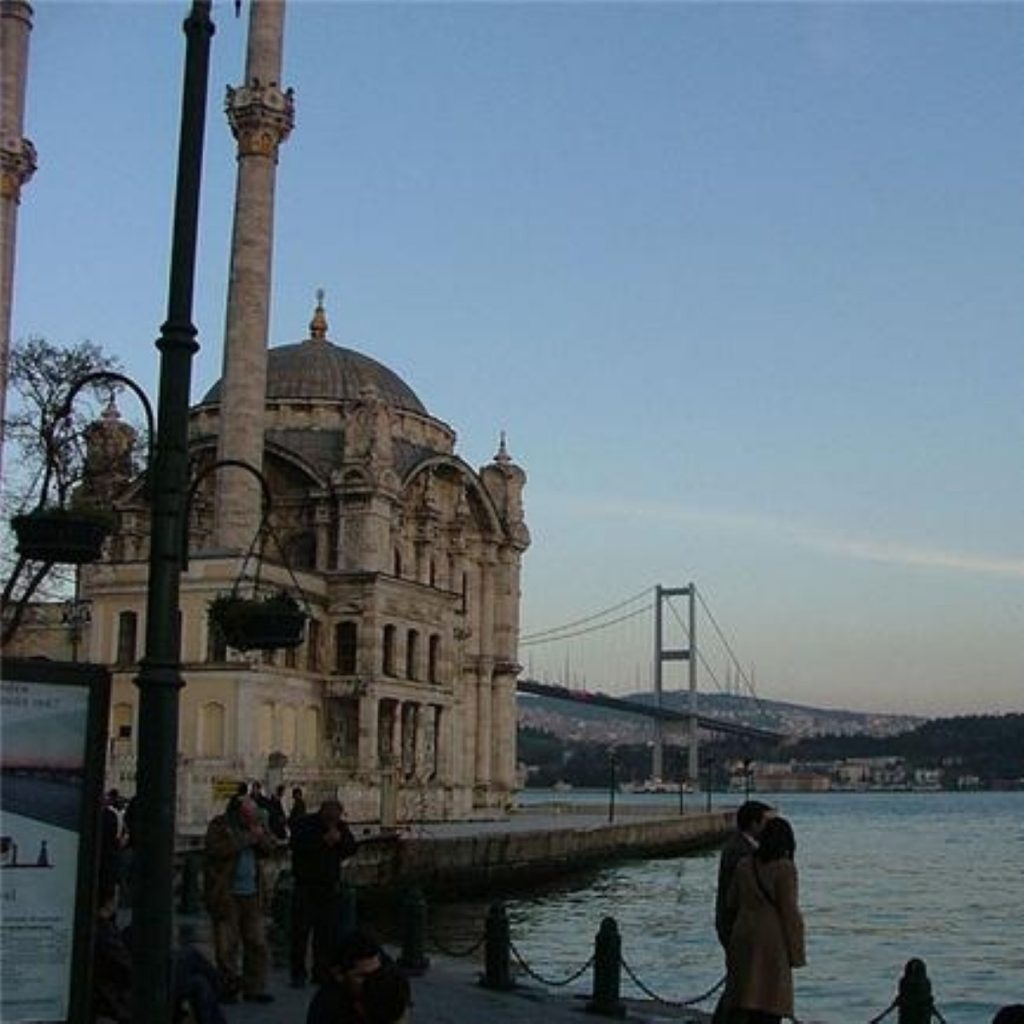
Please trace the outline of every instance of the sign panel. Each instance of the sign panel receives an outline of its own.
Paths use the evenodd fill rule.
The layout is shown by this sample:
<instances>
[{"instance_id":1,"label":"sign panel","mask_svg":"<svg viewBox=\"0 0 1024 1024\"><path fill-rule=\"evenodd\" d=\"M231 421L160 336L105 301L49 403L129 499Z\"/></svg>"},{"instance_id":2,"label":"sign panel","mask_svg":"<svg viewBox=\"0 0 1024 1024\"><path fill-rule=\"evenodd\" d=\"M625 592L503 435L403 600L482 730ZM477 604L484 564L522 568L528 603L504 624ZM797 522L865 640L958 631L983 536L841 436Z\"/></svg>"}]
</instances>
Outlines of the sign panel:
<instances>
[{"instance_id":1,"label":"sign panel","mask_svg":"<svg viewBox=\"0 0 1024 1024\"><path fill-rule=\"evenodd\" d=\"M96 837L102 797L103 743L109 697L109 676L101 667L5 659L0 680L0 998L0 1020L5 1024L28 1022L64 1022L77 1018L77 1008L87 997L96 869Z\"/></svg>"}]
</instances>

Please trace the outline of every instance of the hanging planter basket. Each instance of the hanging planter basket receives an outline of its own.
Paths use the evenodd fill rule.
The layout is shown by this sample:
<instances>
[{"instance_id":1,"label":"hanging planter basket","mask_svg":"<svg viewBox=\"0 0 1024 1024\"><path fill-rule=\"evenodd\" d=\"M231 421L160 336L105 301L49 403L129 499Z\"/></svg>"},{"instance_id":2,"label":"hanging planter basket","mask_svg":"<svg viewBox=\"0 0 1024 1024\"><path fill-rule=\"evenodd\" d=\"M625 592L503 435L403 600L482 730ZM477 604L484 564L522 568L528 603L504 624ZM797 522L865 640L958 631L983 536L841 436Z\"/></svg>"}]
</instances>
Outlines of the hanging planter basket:
<instances>
[{"instance_id":1,"label":"hanging planter basket","mask_svg":"<svg viewBox=\"0 0 1024 1024\"><path fill-rule=\"evenodd\" d=\"M49 563L72 564L85 564L98 561L101 557L102 545L114 525L110 514L57 507L40 509L11 518L11 525L16 535L18 554L28 559Z\"/></svg>"},{"instance_id":2,"label":"hanging planter basket","mask_svg":"<svg viewBox=\"0 0 1024 1024\"><path fill-rule=\"evenodd\" d=\"M265 596L244 597L236 593L221 594L210 603L210 619L220 631L228 645L238 650L270 650L299 647L304 638L307 613L287 591L279 590Z\"/></svg>"}]
</instances>

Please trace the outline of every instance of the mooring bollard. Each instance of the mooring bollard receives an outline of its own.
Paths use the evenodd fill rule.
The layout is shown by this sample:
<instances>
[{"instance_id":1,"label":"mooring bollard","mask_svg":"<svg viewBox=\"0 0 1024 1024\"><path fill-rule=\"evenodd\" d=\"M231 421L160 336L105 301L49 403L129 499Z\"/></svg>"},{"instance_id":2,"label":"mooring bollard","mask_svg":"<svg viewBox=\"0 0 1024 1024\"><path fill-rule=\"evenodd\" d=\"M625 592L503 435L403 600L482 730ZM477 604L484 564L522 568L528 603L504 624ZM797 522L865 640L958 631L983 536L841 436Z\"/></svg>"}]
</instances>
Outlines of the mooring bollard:
<instances>
[{"instance_id":1,"label":"mooring bollard","mask_svg":"<svg viewBox=\"0 0 1024 1024\"><path fill-rule=\"evenodd\" d=\"M425 954L427 911L426 902L419 888L410 888L406 893L402 903L403 943L398 965L407 971L414 974L423 973L429 965L429 961Z\"/></svg>"},{"instance_id":2,"label":"mooring bollard","mask_svg":"<svg viewBox=\"0 0 1024 1024\"><path fill-rule=\"evenodd\" d=\"M495 902L489 908L485 924L485 972L480 982L483 987L498 990L507 990L514 987L514 982L511 977L511 966L510 962L511 950L510 928L505 906L500 902Z\"/></svg>"},{"instance_id":3,"label":"mooring bollard","mask_svg":"<svg viewBox=\"0 0 1024 1024\"><path fill-rule=\"evenodd\" d=\"M621 980L621 938L614 918L606 917L602 921L595 940L593 991L591 1000L586 1004L586 1012L594 1014L615 1017L625 1017L625 1007L620 998Z\"/></svg>"},{"instance_id":4,"label":"mooring bollard","mask_svg":"<svg viewBox=\"0 0 1024 1024\"><path fill-rule=\"evenodd\" d=\"M294 892L294 880L290 870L284 868L277 876L271 899L271 917L273 925L271 933L271 942L273 962L276 967L284 967L289 965L290 955L290 942Z\"/></svg>"},{"instance_id":5,"label":"mooring bollard","mask_svg":"<svg viewBox=\"0 0 1024 1024\"><path fill-rule=\"evenodd\" d=\"M203 854L202 850L189 850L184 854L180 879L179 912L183 914L193 914L198 912L200 908L200 882Z\"/></svg>"},{"instance_id":6,"label":"mooring bollard","mask_svg":"<svg viewBox=\"0 0 1024 1024\"><path fill-rule=\"evenodd\" d=\"M925 962L915 958L907 962L903 975L899 982L898 997L898 1024L930 1024L934 1004L931 983L927 975Z\"/></svg>"}]
</instances>

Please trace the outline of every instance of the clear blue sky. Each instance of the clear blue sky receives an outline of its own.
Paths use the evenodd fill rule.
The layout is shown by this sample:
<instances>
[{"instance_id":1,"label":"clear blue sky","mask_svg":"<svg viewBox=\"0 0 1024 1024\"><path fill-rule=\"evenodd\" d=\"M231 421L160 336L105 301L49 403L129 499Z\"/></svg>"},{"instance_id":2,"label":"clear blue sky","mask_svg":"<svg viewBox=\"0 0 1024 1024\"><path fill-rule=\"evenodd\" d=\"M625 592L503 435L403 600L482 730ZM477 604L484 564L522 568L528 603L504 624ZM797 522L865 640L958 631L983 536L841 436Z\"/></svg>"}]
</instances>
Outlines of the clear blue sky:
<instances>
[{"instance_id":1,"label":"clear blue sky","mask_svg":"<svg viewBox=\"0 0 1024 1024\"><path fill-rule=\"evenodd\" d=\"M284 82L296 88L297 126L279 161L272 345L305 338L315 289L325 287L333 341L363 350L401 373L433 413L459 430L461 452L473 465L488 461L504 428L512 455L528 470L527 511L534 540L524 572L524 628L535 630L583 616L652 584L696 581L764 696L841 707L938 713L1024 709L1024 345L1024 4L345 4L296 1L288 9ZM36 2L26 127L41 163L21 202L13 335L101 342L154 394L157 331L164 318L186 4L60 3ZM196 398L219 376L234 173L234 148L221 111L224 86L241 82L247 16L217 3L196 309L203 349L193 368Z\"/></svg>"}]
</instances>

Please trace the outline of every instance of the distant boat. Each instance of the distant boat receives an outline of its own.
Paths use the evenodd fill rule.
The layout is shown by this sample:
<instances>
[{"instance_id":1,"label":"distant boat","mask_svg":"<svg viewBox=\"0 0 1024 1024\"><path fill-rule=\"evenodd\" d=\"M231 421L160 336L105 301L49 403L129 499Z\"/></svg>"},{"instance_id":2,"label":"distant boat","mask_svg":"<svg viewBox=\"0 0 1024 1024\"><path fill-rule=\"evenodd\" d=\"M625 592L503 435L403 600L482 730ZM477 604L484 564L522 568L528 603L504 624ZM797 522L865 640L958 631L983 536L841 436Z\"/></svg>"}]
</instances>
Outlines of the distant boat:
<instances>
[{"instance_id":1,"label":"distant boat","mask_svg":"<svg viewBox=\"0 0 1024 1024\"><path fill-rule=\"evenodd\" d=\"M687 782L682 783L663 780L659 778L652 778L639 782L623 782L620 787L623 792L638 794L677 794L681 791L685 794L693 793L695 789Z\"/></svg>"},{"instance_id":2,"label":"distant boat","mask_svg":"<svg viewBox=\"0 0 1024 1024\"><path fill-rule=\"evenodd\" d=\"M562 780L560 780L552 785L552 789L556 792L567 792L572 790L573 788L572 784Z\"/></svg>"}]
</instances>

